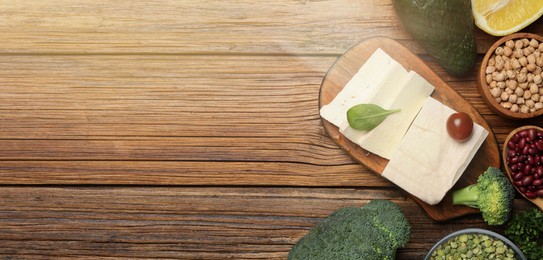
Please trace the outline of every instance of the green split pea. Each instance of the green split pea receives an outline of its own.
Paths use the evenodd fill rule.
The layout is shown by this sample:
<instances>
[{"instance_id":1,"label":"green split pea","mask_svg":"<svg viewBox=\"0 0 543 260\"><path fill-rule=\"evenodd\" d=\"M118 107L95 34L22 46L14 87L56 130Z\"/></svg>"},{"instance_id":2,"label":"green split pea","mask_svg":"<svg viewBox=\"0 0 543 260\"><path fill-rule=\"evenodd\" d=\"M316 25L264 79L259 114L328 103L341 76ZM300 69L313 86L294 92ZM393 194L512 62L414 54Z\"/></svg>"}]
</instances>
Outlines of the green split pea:
<instances>
[{"instance_id":1,"label":"green split pea","mask_svg":"<svg viewBox=\"0 0 543 260\"><path fill-rule=\"evenodd\" d=\"M450 239L438 247L432 254L430 259L435 260L446 260L469 259L494 259L511 260L516 259L514 251L510 248L502 241L484 234L471 233L469 234L463 234Z\"/></svg>"}]
</instances>

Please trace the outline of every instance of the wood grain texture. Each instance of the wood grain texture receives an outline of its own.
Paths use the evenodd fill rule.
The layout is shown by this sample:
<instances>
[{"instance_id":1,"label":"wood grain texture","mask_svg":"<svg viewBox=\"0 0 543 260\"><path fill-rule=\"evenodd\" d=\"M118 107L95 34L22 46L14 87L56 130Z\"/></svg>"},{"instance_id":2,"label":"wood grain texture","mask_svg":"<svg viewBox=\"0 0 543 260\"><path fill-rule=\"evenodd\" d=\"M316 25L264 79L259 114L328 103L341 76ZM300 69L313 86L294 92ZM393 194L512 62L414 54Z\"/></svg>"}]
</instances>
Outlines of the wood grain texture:
<instances>
[{"instance_id":1,"label":"wood grain texture","mask_svg":"<svg viewBox=\"0 0 543 260\"><path fill-rule=\"evenodd\" d=\"M382 36L394 38L418 54L425 52L406 32L394 12L390 1L370 0L361 1L345 0L294 0L266 1L256 4L251 0L221 1L199 1L195 0L175 1L167 0L119 2L100 0L91 2L78 0L41 1L23 0L16 1L2 0L0 6L3 16L0 22L0 52L5 54L22 53L32 54L101 53L115 54L150 53L179 53L202 54L229 53L303 54L340 55L353 45L369 37ZM479 52L484 53L496 39L477 29L476 34ZM524 31L540 32L543 28L542 22L536 22Z\"/></svg>"},{"instance_id":2,"label":"wood grain texture","mask_svg":"<svg viewBox=\"0 0 543 260\"><path fill-rule=\"evenodd\" d=\"M308 1L303 0L266 1L256 4L251 0L226 1L177 1L163 0L151 1L114 2L106 0L92 1L32 1L25 0L14 3L10 1L0 1L0 10L5 14L0 24L0 35L4 52L11 53L193 53L272 53L319 54L341 53L361 39L377 33L407 38L393 12L391 4L376 0L362 2L349 0Z\"/></svg>"},{"instance_id":3,"label":"wood grain texture","mask_svg":"<svg viewBox=\"0 0 543 260\"><path fill-rule=\"evenodd\" d=\"M403 29L389 1L328 0L230 1L160 1L0 0L0 210L0 258L10 259L136 259L226 259L284 259L293 244L323 217L342 206L364 204L376 198L393 200L403 208L413 227L413 239L398 254L398 259L420 259L437 239L449 232L468 227L487 227L477 214L439 223L430 219L419 206L393 185L356 162L339 148L324 131L318 113L318 93L323 77L335 60L355 44L370 37L383 36L393 38L418 55L441 78L475 107L486 119L501 144L511 129L524 124L542 125L542 119L514 122L501 118L488 108L477 91L474 72L463 79L445 73ZM497 39L477 30L477 49L482 55ZM538 21L524 31L541 32L543 21ZM531 207L520 198L514 205L519 210Z\"/></svg>"},{"instance_id":4,"label":"wood grain texture","mask_svg":"<svg viewBox=\"0 0 543 260\"><path fill-rule=\"evenodd\" d=\"M251 183L255 185L284 185L295 183L314 186L353 183L367 185L368 181L383 187L391 184L364 175L365 169L351 161L324 133L318 115L318 91L323 75L335 58L323 57L253 57L160 55L154 56L72 56L26 56L3 56L7 69L1 72L0 117L2 124L0 131L0 182L6 184L48 183L125 184L179 184L238 185ZM327 176L337 176L350 171L351 178L338 177L327 183Z\"/></svg>"},{"instance_id":5,"label":"wood grain texture","mask_svg":"<svg viewBox=\"0 0 543 260\"><path fill-rule=\"evenodd\" d=\"M7 68L0 73L1 93L0 97L1 121L3 126L0 130L0 139L14 138L35 139L82 138L112 136L167 136L284 137L284 131L291 129L307 135L308 131L318 130L318 110L317 105L318 91L323 75L336 58L331 57L207 56L160 56L69 56L0 56L0 63Z\"/></svg>"},{"instance_id":6,"label":"wood grain texture","mask_svg":"<svg viewBox=\"0 0 543 260\"><path fill-rule=\"evenodd\" d=\"M119 258L246 259L284 259L293 244L319 221L338 208L350 206L363 206L371 199L388 199L399 204L413 226L411 242L398 252L398 259L421 259L439 238L456 229L485 225L479 217L471 216L463 218L461 222L436 223L429 219L418 206L395 191L352 189L248 188L157 188L47 187L41 188L5 187L0 190L0 242L2 246L0 257L5 258L22 256L55 258L59 257L96 259L101 258ZM518 201L518 208L527 208L528 202ZM497 227L486 227L498 231Z\"/></svg>"},{"instance_id":7,"label":"wood grain texture","mask_svg":"<svg viewBox=\"0 0 543 260\"><path fill-rule=\"evenodd\" d=\"M115 184L138 185L196 185L215 186L228 185L237 186L241 185L256 186L346 186L351 187L355 186L372 188L381 187L393 187L391 183L372 173L358 164L319 166L293 162L251 162L247 161L227 162L204 161L198 162L177 162L161 161L149 162L127 161L31 161L4 161L0 163L1 184L99 184L108 185Z\"/></svg>"},{"instance_id":8,"label":"wood grain texture","mask_svg":"<svg viewBox=\"0 0 543 260\"><path fill-rule=\"evenodd\" d=\"M335 145L324 131L318 115L318 93L322 79L331 65L336 61L335 57L164 55L10 55L0 57L0 62L6 69L0 71L0 123L0 184L61 184L65 183L106 184L226 184L285 185L290 184L316 186L326 185L335 186L350 184L356 186L390 186L389 182L376 180L369 170L358 165ZM517 122L510 122L494 115L482 101L477 91L474 76L463 79L444 78L481 112L493 128L500 143ZM438 75L447 75L439 66L427 62ZM155 170L160 161L166 161L163 172ZM216 178L226 169L226 177ZM143 166L135 170L135 164ZM196 165L202 165L189 172Z\"/></svg>"}]
</instances>

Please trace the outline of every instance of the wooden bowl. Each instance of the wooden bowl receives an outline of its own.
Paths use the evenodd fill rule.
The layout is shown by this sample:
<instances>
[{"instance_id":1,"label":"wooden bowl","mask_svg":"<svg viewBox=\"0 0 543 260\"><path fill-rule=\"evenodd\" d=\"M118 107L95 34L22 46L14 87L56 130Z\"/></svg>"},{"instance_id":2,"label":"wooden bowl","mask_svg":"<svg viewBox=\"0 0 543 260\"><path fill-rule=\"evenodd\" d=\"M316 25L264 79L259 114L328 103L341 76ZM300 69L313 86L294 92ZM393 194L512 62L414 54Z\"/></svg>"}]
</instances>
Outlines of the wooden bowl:
<instances>
[{"instance_id":1,"label":"wooden bowl","mask_svg":"<svg viewBox=\"0 0 543 260\"><path fill-rule=\"evenodd\" d=\"M535 39L542 43L543 43L543 37L536 34L526 33L515 33L501 38L492 45L486 54L482 62L479 73L477 77L477 84L481 95L483 99L486 103L494 112L503 117L509 119L514 119L518 120L531 118L536 117L543 114L543 109L540 109L534 112L528 113L513 112L501 106L495 99L490 92L490 88L486 80L486 69L488 65L488 62L491 56L495 51L497 47L504 45L508 40L516 40L525 38L530 39Z\"/></svg>"},{"instance_id":2,"label":"wooden bowl","mask_svg":"<svg viewBox=\"0 0 543 260\"><path fill-rule=\"evenodd\" d=\"M538 207L543 210L543 198L539 197L535 198L532 199L527 197L515 184L514 186L514 181L512 176L512 172L509 165L507 161L508 159L508 153L509 151L508 144L513 137L514 136L521 131L527 129L532 129L532 128L543 132L543 128L536 126L529 125L527 126L523 126L516 129L511 132L507 137L503 145L502 154L503 163L506 173L513 185L522 196L534 204ZM543 166L543 162L541 162L542 164Z\"/></svg>"}]
</instances>

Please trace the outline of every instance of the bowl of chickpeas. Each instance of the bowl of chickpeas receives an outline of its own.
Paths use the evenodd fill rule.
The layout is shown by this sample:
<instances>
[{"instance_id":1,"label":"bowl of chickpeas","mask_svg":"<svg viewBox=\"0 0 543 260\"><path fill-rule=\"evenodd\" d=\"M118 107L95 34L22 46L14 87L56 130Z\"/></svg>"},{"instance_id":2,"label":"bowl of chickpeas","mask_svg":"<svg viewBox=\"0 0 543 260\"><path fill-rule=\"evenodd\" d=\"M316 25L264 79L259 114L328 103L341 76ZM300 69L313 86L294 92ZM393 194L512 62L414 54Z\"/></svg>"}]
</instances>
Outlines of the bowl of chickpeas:
<instances>
[{"instance_id":1,"label":"bowl of chickpeas","mask_svg":"<svg viewBox=\"0 0 543 260\"><path fill-rule=\"evenodd\" d=\"M539 116L543 114L543 37L536 34L528 33L515 33L501 38L490 47L482 62L478 77L478 87L482 97L488 106L500 116L510 119L526 119Z\"/></svg>"},{"instance_id":2,"label":"bowl of chickpeas","mask_svg":"<svg viewBox=\"0 0 543 260\"><path fill-rule=\"evenodd\" d=\"M477 228L469 228L456 231L447 235L435 244L424 259L429 260L465 259L496 259L523 260L527 259L519 248L515 244L505 237L495 232L489 230Z\"/></svg>"}]
</instances>

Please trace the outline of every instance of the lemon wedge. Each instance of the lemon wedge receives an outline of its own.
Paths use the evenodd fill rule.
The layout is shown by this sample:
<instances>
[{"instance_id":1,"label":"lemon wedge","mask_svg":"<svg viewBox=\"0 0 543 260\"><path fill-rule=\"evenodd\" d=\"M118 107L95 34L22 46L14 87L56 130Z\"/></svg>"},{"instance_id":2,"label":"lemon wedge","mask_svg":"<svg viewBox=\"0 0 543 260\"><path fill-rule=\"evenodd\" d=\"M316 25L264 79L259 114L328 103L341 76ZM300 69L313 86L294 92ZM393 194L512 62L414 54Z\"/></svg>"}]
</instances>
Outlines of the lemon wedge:
<instances>
[{"instance_id":1,"label":"lemon wedge","mask_svg":"<svg viewBox=\"0 0 543 260\"><path fill-rule=\"evenodd\" d=\"M530 24L539 18L543 13L543 0L471 0L472 4L472 9L475 23L479 28L488 33L495 36L501 36L517 32Z\"/></svg>"}]
</instances>

